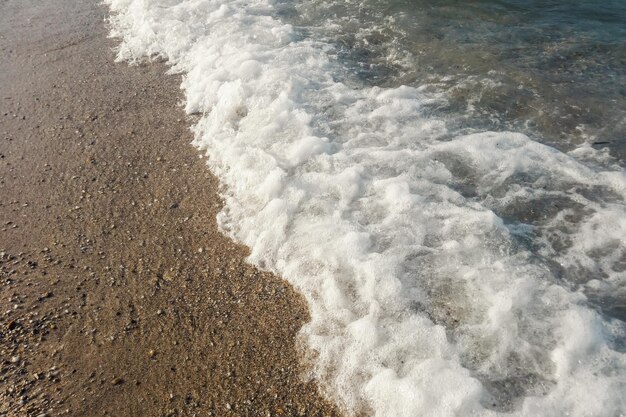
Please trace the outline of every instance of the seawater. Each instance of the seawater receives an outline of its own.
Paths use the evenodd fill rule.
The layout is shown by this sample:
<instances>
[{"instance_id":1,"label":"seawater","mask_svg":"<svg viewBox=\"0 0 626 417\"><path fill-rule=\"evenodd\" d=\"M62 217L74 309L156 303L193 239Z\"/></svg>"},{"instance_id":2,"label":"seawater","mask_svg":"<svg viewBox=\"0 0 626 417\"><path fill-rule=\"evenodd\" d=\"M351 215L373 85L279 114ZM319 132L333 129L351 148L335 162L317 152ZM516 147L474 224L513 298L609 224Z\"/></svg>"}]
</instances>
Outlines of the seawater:
<instances>
[{"instance_id":1,"label":"seawater","mask_svg":"<svg viewBox=\"0 0 626 417\"><path fill-rule=\"evenodd\" d=\"M624 172L626 8L623 1L344 1L106 0L112 11L112 35L122 38L118 58L132 61L158 56L169 61L172 72L182 73L186 112L202 115L194 126L194 144L206 152L210 168L220 179L226 204L218 219L224 232L251 247L250 261L287 279L307 298L312 318L299 335L320 388L349 415L412 416L520 415L527 416L618 416L626 413L626 204L626 176Z\"/></svg>"}]
</instances>

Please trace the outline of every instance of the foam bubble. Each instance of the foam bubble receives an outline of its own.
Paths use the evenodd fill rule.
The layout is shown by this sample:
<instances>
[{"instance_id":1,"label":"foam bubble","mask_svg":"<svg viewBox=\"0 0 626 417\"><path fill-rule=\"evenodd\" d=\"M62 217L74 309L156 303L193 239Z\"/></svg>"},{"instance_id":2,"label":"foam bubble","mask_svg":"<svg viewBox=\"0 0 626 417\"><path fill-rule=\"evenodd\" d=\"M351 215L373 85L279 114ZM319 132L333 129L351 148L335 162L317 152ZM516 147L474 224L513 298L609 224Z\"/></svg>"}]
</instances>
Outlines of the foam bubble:
<instances>
[{"instance_id":1,"label":"foam bubble","mask_svg":"<svg viewBox=\"0 0 626 417\"><path fill-rule=\"evenodd\" d=\"M354 88L339 81L343 67L331 57L332 47L278 20L270 1L142 0L106 0L112 10L112 35L123 38L118 57L132 61L157 54L168 59L174 71L183 72L187 112L203 114L194 128L196 146L206 151L210 167L221 179L226 206L217 219L224 231L251 248L250 262L279 273L305 295L312 317L299 334L313 360L312 372L326 394L350 416L361 412L379 416L523 415L616 416L625 411L626 358L618 346L624 339L624 323L602 315L590 306L585 289L609 292L624 287L625 175L619 168L594 165L533 141L519 133L487 132L455 137L446 130L444 121L425 116L424 109L447 98L422 88Z\"/></svg>"}]
</instances>

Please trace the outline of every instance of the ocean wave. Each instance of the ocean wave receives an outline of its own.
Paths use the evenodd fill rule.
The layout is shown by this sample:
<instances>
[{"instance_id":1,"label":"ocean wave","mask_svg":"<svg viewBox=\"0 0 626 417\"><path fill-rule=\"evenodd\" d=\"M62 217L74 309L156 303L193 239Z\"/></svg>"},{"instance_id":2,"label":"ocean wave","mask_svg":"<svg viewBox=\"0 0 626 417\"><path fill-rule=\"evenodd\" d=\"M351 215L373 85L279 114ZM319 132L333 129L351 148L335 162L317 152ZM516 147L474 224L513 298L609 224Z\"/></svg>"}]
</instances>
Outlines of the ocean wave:
<instances>
[{"instance_id":1,"label":"ocean wave","mask_svg":"<svg viewBox=\"0 0 626 417\"><path fill-rule=\"evenodd\" d=\"M465 135L452 135L445 122L428 111L449 99L444 92L434 92L426 86L355 86L341 80L343 67L333 45L281 20L272 1L144 0L106 0L112 11L112 35L122 38L118 58L133 61L157 56L168 60L173 72L182 73L186 112L202 114L194 127L195 145L206 152L209 166L221 181L225 206L218 219L223 231L251 248L250 261L287 279L306 297L312 316L299 335L322 391L349 415L365 413L377 416L529 415L615 416L626 411L626 357L624 353L625 323L600 311L591 299L610 300L624 291L626 275L626 176L620 167L598 163L591 150L583 147L567 154L515 132L482 132Z\"/></svg>"}]
</instances>

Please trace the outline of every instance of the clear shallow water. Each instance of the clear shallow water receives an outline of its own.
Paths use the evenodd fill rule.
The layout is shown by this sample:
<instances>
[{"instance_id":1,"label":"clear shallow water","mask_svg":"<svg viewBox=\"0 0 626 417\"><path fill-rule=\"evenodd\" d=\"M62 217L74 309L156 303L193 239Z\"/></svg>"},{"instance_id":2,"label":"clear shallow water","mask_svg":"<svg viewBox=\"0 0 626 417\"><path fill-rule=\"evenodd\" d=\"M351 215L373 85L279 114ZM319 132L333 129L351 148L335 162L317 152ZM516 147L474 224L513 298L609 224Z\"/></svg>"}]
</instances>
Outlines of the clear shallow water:
<instances>
[{"instance_id":1,"label":"clear shallow water","mask_svg":"<svg viewBox=\"0 0 626 417\"><path fill-rule=\"evenodd\" d=\"M300 334L312 362L312 372L328 395L349 414L363 412L378 416L527 415L622 415L625 409L626 371L624 308L626 272L626 178L620 152L623 135L623 12L617 3L592 4L477 2L299 2L176 0L111 0L113 34L123 38L119 58L133 60L160 54L185 75L186 111L203 115L194 127L195 145L207 152L209 164L222 181L226 206L219 218L223 230L252 249L251 262L281 274L306 296L313 318Z\"/></svg>"},{"instance_id":2,"label":"clear shallow water","mask_svg":"<svg viewBox=\"0 0 626 417\"><path fill-rule=\"evenodd\" d=\"M278 2L278 16L334 47L330 55L344 68L336 74L336 80L356 88L412 86L442 95L446 98L422 110L421 114L443 120L448 138L489 130L523 132L534 140L554 147L564 152L590 147L612 157L595 156L596 162L624 166L626 159L626 4L623 0L609 1L473 1L394 0L390 1L340 1ZM501 208L490 206L507 224L541 226L550 218L562 214L562 208L584 210L570 199L547 197ZM595 300L609 314L626 320L626 294L620 291L613 300ZM579 283L605 275L600 271L566 271L548 260L557 276ZM471 179L460 179L461 184L451 184L467 196L476 198ZM595 198L612 200L611 193L597 188ZM535 253L540 252L537 243L520 236ZM559 237L551 246L561 248L570 244ZM618 260L620 270L626 267L626 257ZM530 230L522 227L524 236Z\"/></svg>"},{"instance_id":3,"label":"clear shallow water","mask_svg":"<svg viewBox=\"0 0 626 417\"><path fill-rule=\"evenodd\" d=\"M352 82L390 87L401 85L425 86L448 93L448 105L437 109L438 114L448 118L453 114L460 118L449 124L454 130L487 129L523 131L535 139L566 151L587 142L598 149L606 147L623 163L626 152L626 4L623 0L603 1L434 1L430 0L378 1L316 1L282 4L283 11L296 25L312 26L328 42L336 44L338 58L344 62Z\"/></svg>"}]
</instances>

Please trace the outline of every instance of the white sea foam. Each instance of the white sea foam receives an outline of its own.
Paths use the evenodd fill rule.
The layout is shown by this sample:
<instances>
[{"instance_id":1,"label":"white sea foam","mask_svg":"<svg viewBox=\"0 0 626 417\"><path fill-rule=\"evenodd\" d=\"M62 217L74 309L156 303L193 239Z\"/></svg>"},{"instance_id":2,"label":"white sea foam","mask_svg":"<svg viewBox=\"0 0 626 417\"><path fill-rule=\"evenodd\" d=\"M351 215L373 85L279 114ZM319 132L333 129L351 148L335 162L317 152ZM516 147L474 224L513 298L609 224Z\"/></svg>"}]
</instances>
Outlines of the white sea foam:
<instances>
[{"instance_id":1,"label":"white sea foam","mask_svg":"<svg viewBox=\"0 0 626 417\"><path fill-rule=\"evenodd\" d=\"M352 88L336 80L340 65L328 58L331 47L276 19L271 1L179 0L106 0L112 10L112 35L123 38L118 57L130 61L159 54L170 62L172 70L183 73L187 112L203 114L194 128L196 145L206 151L210 167L221 180L226 204L218 219L224 231L251 248L250 262L279 273L307 297L312 317L300 334L313 362L313 372L327 395L350 415L362 411L378 416L496 415L503 410L526 416L619 416L626 411L626 357L617 345L625 338L623 322L606 318L590 307L583 290L589 288L609 295L624 288L626 175L618 169L603 171L520 134L487 132L451 138L443 121L423 116L423 109L447 99L424 88ZM578 276L564 281L556 272Z\"/></svg>"}]
</instances>

